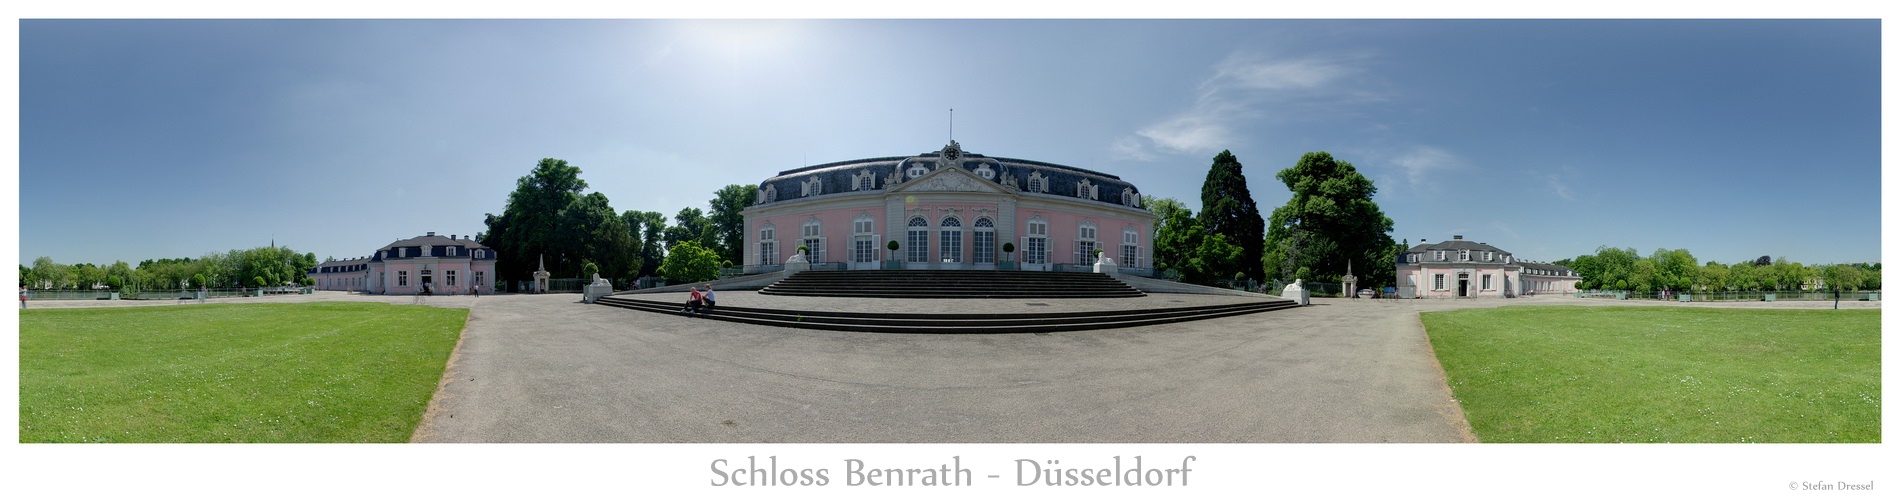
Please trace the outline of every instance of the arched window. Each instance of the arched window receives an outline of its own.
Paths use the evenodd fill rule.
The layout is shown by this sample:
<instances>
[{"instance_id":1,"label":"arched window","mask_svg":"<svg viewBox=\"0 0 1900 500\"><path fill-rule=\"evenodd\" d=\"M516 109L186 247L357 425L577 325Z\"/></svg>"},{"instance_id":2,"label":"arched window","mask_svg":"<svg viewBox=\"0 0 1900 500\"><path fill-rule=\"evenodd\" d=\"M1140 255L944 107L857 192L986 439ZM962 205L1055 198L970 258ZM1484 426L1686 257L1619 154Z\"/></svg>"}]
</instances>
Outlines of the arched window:
<instances>
[{"instance_id":1,"label":"arched window","mask_svg":"<svg viewBox=\"0 0 1900 500\"><path fill-rule=\"evenodd\" d=\"M928 242L929 230L927 220L921 216L912 216L907 223L907 240L905 245L906 261L919 263L928 262Z\"/></svg>"},{"instance_id":2,"label":"arched window","mask_svg":"<svg viewBox=\"0 0 1900 500\"><path fill-rule=\"evenodd\" d=\"M996 238L993 220L987 217L980 217L973 223L973 262L979 264L991 264L995 262Z\"/></svg>"},{"instance_id":3,"label":"arched window","mask_svg":"<svg viewBox=\"0 0 1900 500\"><path fill-rule=\"evenodd\" d=\"M761 191L762 203L768 203L775 202L777 195L776 186L768 184Z\"/></svg>"},{"instance_id":4,"label":"arched window","mask_svg":"<svg viewBox=\"0 0 1900 500\"><path fill-rule=\"evenodd\" d=\"M960 219L952 215L939 220L940 234L939 241L940 245L939 258L946 263L959 263L963 261L962 226Z\"/></svg>"},{"instance_id":5,"label":"arched window","mask_svg":"<svg viewBox=\"0 0 1900 500\"><path fill-rule=\"evenodd\" d=\"M1032 172L1028 178L1027 190L1030 192L1042 193L1046 192L1047 183L1044 177L1038 172Z\"/></svg>"}]
</instances>

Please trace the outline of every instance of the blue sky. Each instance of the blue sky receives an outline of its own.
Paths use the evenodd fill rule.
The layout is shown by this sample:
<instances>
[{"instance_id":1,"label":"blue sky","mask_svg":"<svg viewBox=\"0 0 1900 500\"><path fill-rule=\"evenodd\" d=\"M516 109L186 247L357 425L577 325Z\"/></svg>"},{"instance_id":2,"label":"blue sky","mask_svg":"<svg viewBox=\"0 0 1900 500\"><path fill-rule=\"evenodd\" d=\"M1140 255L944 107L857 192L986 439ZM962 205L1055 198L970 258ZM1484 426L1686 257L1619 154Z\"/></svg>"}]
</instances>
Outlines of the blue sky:
<instances>
[{"instance_id":1,"label":"blue sky","mask_svg":"<svg viewBox=\"0 0 1900 500\"><path fill-rule=\"evenodd\" d=\"M1176 198L1199 210L1199 188L1213 156L1225 148L1240 157L1257 203L1267 212L1289 197L1274 175L1309 151L1328 151L1373 178L1397 239L1437 241L1458 233L1539 261L1572 257L1600 246L1690 249L1700 260L1739 261L1769 254L1807 263L1880 261L1880 34L1878 20L1082 21L695 21L27 20L20 22L20 262L46 255L64 263L184 257L275 242L325 257L349 258L424 232L474 234L486 213L500 213L514 182L544 156L569 160L619 210L675 211L705 204L720 185L754 183L798 165L934 151L948 140L947 108L955 108L955 137L969 152L1060 163L1117 174L1151 195Z\"/></svg>"}]
</instances>

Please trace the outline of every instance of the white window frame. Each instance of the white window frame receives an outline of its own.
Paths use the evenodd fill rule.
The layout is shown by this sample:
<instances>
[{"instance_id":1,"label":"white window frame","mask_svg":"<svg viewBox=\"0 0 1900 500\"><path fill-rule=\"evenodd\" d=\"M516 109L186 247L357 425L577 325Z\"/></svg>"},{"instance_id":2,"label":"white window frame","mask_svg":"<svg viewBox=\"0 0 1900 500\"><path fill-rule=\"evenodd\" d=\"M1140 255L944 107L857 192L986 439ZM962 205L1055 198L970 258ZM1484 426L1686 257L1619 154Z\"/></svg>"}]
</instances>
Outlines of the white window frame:
<instances>
[{"instance_id":1,"label":"white window frame","mask_svg":"<svg viewBox=\"0 0 1900 500\"><path fill-rule=\"evenodd\" d=\"M808 247L809 252L806 258L811 262L825 262L827 256L825 250L825 239L822 235L822 222L815 218L806 220L801 226L801 235L800 244Z\"/></svg>"},{"instance_id":2,"label":"white window frame","mask_svg":"<svg viewBox=\"0 0 1900 500\"><path fill-rule=\"evenodd\" d=\"M408 287L408 273L405 269L396 271L397 275L397 287Z\"/></svg>"},{"instance_id":3,"label":"white window frame","mask_svg":"<svg viewBox=\"0 0 1900 500\"><path fill-rule=\"evenodd\" d=\"M1117 264L1124 267L1140 268L1139 261L1139 232L1132 228L1125 228L1123 233L1122 250L1121 255L1122 261Z\"/></svg>"},{"instance_id":4,"label":"white window frame","mask_svg":"<svg viewBox=\"0 0 1900 500\"><path fill-rule=\"evenodd\" d=\"M445 286L450 287L455 287L457 282L456 270L450 269L444 271Z\"/></svg>"},{"instance_id":5,"label":"white window frame","mask_svg":"<svg viewBox=\"0 0 1900 500\"><path fill-rule=\"evenodd\" d=\"M921 216L913 216L908 218L906 224L905 261L913 263L929 263L929 236L930 230L927 219Z\"/></svg>"},{"instance_id":6,"label":"white window frame","mask_svg":"<svg viewBox=\"0 0 1900 500\"><path fill-rule=\"evenodd\" d=\"M779 264L775 224L769 223L760 226L758 244L760 265L775 265Z\"/></svg>"},{"instance_id":7,"label":"white window frame","mask_svg":"<svg viewBox=\"0 0 1900 500\"><path fill-rule=\"evenodd\" d=\"M945 263L964 263L963 230L960 218L954 215L947 215L939 220L938 227L939 231L938 260Z\"/></svg>"},{"instance_id":8,"label":"white window frame","mask_svg":"<svg viewBox=\"0 0 1900 500\"><path fill-rule=\"evenodd\" d=\"M1048 244L1048 221L1038 218L1031 218L1026 225L1026 234L1024 244L1024 263L1029 264L1047 264L1048 256L1050 250Z\"/></svg>"},{"instance_id":9,"label":"white window frame","mask_svg":"<svg viewBox=\"0 0 1900 500\"><path fill-rule=\"evenodd\" d=\"M1435 273L1433 276L1433 290L1439 291L1448 290L1445 287L1445 274L1441 273Z\"/></svg>"},{"instance_id":10,"label":"white window frame","mask_svg":"<svg viewBox=\"0 0 1900 500\"><path fill-rule=\"evenodd\" d=\"M972 225L972 249L973 255L972 262L978 264L992 264L996 262L997 245L994 224L994 220L989 217L979 217Z\"/></svg>"}]
</instances>

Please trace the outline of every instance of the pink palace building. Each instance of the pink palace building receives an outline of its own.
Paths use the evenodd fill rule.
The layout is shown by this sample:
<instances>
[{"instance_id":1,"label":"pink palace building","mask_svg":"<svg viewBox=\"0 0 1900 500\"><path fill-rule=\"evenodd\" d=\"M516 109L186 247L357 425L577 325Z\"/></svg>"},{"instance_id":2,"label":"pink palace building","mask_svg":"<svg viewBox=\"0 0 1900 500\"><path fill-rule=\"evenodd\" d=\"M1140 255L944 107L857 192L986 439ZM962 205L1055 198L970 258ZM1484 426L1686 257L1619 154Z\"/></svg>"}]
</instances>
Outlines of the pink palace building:
<instances>
[{"instance_id":1,"label":"pink palace building","mask_svg":"<svg viewBox=\"0 0 1900 500\"><path fill-rule=\"evenodd\" d=\"M913 156L872 158L836 162L785 171L760 183L757 203L743 211L747 233L744 266L749 273L777 271L802 245L811 249L807 258L816 269L993 269L1060 270L1079 269L1094 263L1097 248L1128 272L1140 273L1150 267L1154 216L1141 205L1138 188L1114 175L1045 162L986 156L965 152L954 140L940 150ZM895 253L887 250L887 242L894 240L901 245ZM1013 243L1014 253L1003 252L1003 243Z\"/></svg>"},{"instance_id":2,"label":"pink palace building","mask_svg":"<svg viewBox=\"0 0 1900 500\"><path fill-rule=\"evenodd\" d=\"M1518 261L1509 253L1484 243L1467 241L1455 234L1451 240L1415 245L1400 256L1396 265L1400 298L1416 298L1509 297L1552 293L1567 294L1574 293L1580 277L1575 271L1560 265Z\"/></svg>"},{"instance_id":3,"label":"pink palace building","mask_svg":"<svg viewBox=\"0 0 1900 500\"><path fill-rule=\"evenodd\" d=\"M420 293L427 284L438 294L467 294L477 285L484 294L493 290L496 256L493 250L469 238L462 238L452 234L445 237L430 232L423 236L397 241L383 247L370 256L355 259L326 261L315 268L307 275L316 280L315 289L357 291L378 294L411 295Z\"/></svg>"}]
</instances>

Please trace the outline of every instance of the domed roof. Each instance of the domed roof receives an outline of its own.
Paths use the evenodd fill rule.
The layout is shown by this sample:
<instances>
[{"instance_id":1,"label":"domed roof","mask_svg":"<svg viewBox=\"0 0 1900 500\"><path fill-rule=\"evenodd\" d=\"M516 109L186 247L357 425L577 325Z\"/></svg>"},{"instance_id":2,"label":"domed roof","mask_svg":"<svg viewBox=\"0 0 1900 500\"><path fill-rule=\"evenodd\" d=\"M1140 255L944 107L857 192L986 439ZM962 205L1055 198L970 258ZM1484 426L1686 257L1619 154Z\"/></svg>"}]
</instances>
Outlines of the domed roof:
<instances>
[{"instance_id":1,"label":"domed roof","mask_svg":"<svg viewBox=\"0 0 1900 500\"><path fill-rule=\"evenodd\" d=\"M1029 178L1041 179L1043 191L1034 194L1071 198L1080 198L1111 205L1138 207L1139 189L1114 175L1060 164L1031 160L989 156L961 151L960 145L953 141L942 149L911 156L877 157L833 162L782 171L761 183L760 205L791 202L813 197L854 192L858 181L865 175L871 176L873 189L880 192L889 185L902 183L920 175L947 166L960 168L997 185L1006 191L1030 193ZM1085 186L1093 186L1093 193L1078 193ZM768 187L775 191L771 197L765 193ZM1122 196L1125 191L1132 199L1125 201ZM817 190L810 189L815 179Z\"/></svg>"}]
</instances>

